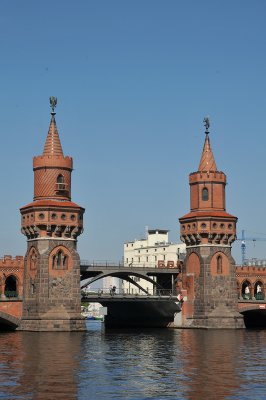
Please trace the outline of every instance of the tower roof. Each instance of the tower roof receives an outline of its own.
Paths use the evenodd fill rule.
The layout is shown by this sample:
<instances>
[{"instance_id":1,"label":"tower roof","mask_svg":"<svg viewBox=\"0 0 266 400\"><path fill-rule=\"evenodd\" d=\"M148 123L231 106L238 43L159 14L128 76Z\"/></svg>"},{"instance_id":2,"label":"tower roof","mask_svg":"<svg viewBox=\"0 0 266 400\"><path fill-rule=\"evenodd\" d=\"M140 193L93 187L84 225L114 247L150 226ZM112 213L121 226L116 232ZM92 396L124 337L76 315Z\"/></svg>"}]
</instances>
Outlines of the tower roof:
<instances>
[{"instance_id":1,"label":"tower roof","mask_svg":"<svg viewBox=\"0 0 266 400\"><path fill-rule=\"evenodd\" d=\"M52 115L48 133L47 136L43 152L43 155L51 155L64 156L57 128L55 118L55 111L50 114Z\"/></svg>"},{"instance_id":2,"label":"tower roof","mask_svg":"<svg viewBox=\"0 0 266 400\"><path fill-rule=\"evenodd\" d=\"M211 149L209 135L208 131L205 131L206 135L204 144L201 158L199 166L198 171L217 171L217 168L215 160Z\"/></svg>"}]
</instances>

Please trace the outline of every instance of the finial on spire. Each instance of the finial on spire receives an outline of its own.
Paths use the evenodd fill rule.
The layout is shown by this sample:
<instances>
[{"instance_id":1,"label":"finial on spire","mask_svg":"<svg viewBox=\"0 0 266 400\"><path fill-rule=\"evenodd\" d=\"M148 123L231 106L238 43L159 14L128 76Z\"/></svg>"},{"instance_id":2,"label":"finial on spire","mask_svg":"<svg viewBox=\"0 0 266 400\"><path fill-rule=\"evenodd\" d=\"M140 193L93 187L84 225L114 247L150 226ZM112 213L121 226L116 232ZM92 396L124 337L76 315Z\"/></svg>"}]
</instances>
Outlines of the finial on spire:
<instances>
[{"instance_id":1,"label":"finial on spire","mask_svg":"<svg viewBox=\"0 0 266 400\"><path fill-rule=\"evenodd\" d=\"M57 97L52 96L49 98L50 102L50 106L52 110L52 114L55 114L54 110L57 104Z\"/></svg>"},{"instance_id":2,"label":"finial on spire","mask_svg":"<svg viewBox=\"0 0 266 400\"><path fill-rule=\"evenodd\" d=\"M205 133L207 134L209 133L210 121L209 117L208 116L204 118L203 123L205 127Z\"/></svg>"}]
</instances>

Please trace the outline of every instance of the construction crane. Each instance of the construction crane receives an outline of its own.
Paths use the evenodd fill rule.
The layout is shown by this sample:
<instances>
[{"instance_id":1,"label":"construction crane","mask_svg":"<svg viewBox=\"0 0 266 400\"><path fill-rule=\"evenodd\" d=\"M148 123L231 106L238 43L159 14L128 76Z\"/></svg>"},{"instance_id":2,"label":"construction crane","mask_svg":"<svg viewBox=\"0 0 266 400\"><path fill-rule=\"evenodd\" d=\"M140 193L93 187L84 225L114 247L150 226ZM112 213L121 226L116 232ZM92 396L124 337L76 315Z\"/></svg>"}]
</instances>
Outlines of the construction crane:
<instances>
[{"instance_id":1,"label":"construction crane","mask_svg":"<svg viewBox=\"0 0 266 400\"><path fill-rule=\"evenodd\" d=\"M243 266L245 259L246 261L246 242L249 241L253 242L255 244L256 241L266 241L266 236L265 238L261 237L245 237L245 230L242 230L242 234L241 239L237 239L237 241L241 241L241 250L242 260L242 264Z\"/></svg>"}]
</instances>

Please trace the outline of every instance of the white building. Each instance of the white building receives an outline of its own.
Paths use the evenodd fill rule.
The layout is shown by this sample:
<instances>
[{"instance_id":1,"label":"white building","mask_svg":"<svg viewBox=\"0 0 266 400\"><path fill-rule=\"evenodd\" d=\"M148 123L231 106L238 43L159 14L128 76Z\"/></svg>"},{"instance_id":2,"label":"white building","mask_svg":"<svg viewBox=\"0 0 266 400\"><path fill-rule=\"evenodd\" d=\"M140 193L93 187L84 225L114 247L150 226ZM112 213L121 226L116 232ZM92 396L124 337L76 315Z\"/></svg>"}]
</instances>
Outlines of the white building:
<instances>
[{"instance_id":1,"label":"white building","mask_svg":"<svg viewBox=\"0 0 266 400\"><path fill-rule=\"evenodd\" d=\"M175 243L169 242L168 235L169 230L157 229L150 229L147 233L147 237L144 239L135 240L124 243L124 265L128 266L132 265L136 267L172 267L176 267L179 261L183 261L185 256L186 246L184 243ZM153 285L145 280L136 277L132 277L139 285L150 292L153 291ZM122 286L123 290L129 293L138 293L139 289L135 286L123 280Z\"/></svg>"}]
</instances>

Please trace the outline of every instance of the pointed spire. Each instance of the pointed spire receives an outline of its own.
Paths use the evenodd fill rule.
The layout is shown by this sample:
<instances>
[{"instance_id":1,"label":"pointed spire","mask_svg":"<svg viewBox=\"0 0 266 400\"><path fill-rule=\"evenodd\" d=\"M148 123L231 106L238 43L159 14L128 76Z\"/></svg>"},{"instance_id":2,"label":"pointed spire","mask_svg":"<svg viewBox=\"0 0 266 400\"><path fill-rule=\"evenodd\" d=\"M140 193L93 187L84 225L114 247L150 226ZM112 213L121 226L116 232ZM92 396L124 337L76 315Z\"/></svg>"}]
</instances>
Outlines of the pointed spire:
<instances>
[{"instance_id":1,"label":"pointed spire","mask_svg":"<svg viewBox=\"0 0 266 400\"><path fill-rule=\"evenodd\" d=\"M55 117L56 113L54 111L54 107L55 109L57 103L57 99L54 97L50 97L50 105L52 109L51 116L51 120L48 133L45 144L43 152L43 155L59 155L63 156L63 152L58 132L56 124Z\"/></svg>"},{"instance_id":2,"label":"pointed spire","mask_svg":"<svg viewBox=\"0 0 266 400\"><path fill-rule=\"evenodd\" d=\"M206 129L205 132L205 140L204 144L201 158L199 166L198 171L217 171L217 168L215 160L211 149L209 137L209 132L208 130L210 125L208 116L203 120Z\"/></svg>"}]
</instances>

